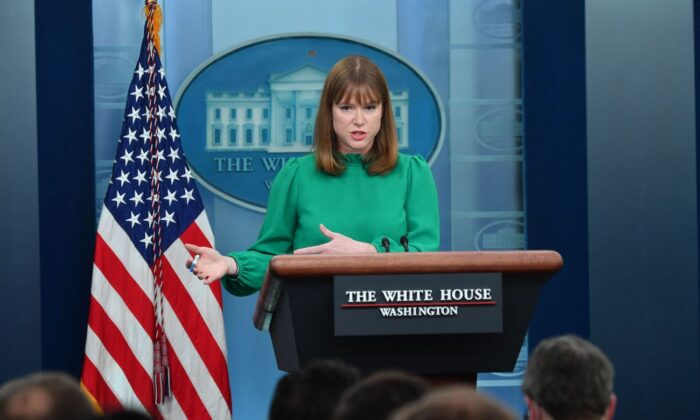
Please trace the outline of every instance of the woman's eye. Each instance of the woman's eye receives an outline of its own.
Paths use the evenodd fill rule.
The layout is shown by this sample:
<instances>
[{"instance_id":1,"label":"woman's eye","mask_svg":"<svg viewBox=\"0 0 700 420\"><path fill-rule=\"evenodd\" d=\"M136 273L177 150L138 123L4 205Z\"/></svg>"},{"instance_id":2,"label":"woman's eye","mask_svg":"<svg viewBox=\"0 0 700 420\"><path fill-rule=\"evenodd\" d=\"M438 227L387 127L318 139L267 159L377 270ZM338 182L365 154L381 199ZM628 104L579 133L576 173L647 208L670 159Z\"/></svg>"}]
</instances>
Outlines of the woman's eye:
<instances>
[{"instance_id":1,"label":"woman's eye","mask_svg":"<svg viewBox=\"0 0 700 420\"><path fill-rule=\"evenodd\" d=\"M364 108L368 111L373 111L378 107L375 105L369 105Z\"/></svg>"},{"instance_id":2,"label":"woman's eye","mask_svg":"<svg viewBox=\"0 0 700 420\"><path fill-rule=\"evenodd\" d=\"M340 106L339 108L343 111L348 111L352 108L349 106Z\"/></svg>"}]
</instances>

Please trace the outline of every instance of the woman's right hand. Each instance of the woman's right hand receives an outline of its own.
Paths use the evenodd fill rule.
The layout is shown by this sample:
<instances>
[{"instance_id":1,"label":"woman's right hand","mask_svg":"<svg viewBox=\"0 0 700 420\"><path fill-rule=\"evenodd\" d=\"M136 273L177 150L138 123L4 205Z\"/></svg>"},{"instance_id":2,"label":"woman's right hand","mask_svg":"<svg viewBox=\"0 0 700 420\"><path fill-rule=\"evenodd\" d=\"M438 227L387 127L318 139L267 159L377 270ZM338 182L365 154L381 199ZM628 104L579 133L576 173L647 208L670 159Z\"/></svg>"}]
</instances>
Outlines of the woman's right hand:
<instances>
[{"instance_id":1,"label":"woman's right hand","mask_svg":"<svg viewBox=\"0 0 700 420\"><path fill-rule=\"evenodd\" d=\"M187 250L199 256L199 260L192 271L204 284L209 284L220 279L226 275L234 275L238 273L238 268L234 259L228 256L224 256L214 249L206 247L202 247L189 244L184 244ZM193 262L193 258L189 258L186 265L189 270Z\"/></svg>"}]
</instances>

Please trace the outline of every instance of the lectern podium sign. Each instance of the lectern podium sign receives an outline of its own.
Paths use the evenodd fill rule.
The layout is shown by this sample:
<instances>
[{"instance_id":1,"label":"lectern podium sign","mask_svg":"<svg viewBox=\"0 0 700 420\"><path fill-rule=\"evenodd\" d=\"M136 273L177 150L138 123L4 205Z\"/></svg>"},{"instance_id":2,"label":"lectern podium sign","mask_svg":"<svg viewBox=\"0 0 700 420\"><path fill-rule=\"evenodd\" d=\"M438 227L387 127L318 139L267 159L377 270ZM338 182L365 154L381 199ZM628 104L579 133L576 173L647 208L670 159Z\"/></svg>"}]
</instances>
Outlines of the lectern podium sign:
<instances>
[{"instance_id":1,"label":"lectern podium sign","mask_svg":"<svg viewBox=\"0 0 700 420\"><path fill-rule=\"evenodd\" d=\"M475 384L477 372L509 372L513 370L542 286L563 264L561 256L553 251L489 251L485 252L437 252L313 255L282 255L273 257L256 308L253 320L257 328L270 332L279 369L289 372L299 371L314 359L341 359L367 373L388 369L397 369L428 376L455 375Z\"/></svg>"},{"instance_id":2,"label":"lectern podium sign","mask_svg":"<svg viewBox=\"0 0 700 420\"><path fill-rule=\"evenodd\" d=\"M457 273L452 274L373 275L359 276L336 276L334 282L334 327L336 336L406 335L484 333L499 333L503 331L502 275L498 273Z\"/></svg>"}]
</instances>

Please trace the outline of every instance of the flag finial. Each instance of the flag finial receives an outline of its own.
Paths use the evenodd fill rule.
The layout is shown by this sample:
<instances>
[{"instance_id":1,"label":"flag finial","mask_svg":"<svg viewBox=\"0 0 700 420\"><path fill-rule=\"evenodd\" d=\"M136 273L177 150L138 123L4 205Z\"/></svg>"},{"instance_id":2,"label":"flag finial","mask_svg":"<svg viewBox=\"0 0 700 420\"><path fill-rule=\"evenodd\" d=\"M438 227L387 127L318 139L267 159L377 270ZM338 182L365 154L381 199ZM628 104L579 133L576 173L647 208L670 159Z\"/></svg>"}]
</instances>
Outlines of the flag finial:
<instances>
[{"instance_id":1,"label":"flag finial","mask_svg":"<svg viewBox=\"0 0 700 420\"><path fill-rule=\"evenodd\" d=\"M156 0L145 0L145 6L144 10L147 20L148 35L155 48L159 55L161 55L160 44L160 30L162 23L162 11Z\"/></svg>"}]
</instances>

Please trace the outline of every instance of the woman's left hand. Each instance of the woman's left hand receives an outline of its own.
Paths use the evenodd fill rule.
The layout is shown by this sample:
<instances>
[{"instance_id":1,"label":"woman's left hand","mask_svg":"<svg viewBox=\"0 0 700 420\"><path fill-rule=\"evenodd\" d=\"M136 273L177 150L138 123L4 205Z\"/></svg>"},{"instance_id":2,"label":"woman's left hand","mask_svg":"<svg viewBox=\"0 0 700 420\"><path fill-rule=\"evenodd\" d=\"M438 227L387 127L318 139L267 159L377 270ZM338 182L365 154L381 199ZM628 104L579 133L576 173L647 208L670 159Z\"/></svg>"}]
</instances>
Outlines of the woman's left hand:
<instances>
[{"instance_id":1,"label":"woman's left hand","mask_svg":"<svg viewBox=\"0 0 700 420\"><path fill-rule=\"evenodd\" d=\"M371 244L354 240L342 234L331 231L322 224L320 226L320 230L323 235L330 239L330 241L321 245L302 248L295 250L293 254L321 254L344 253L377 253L376 248Z\"/></svg>"}]
</instances>

